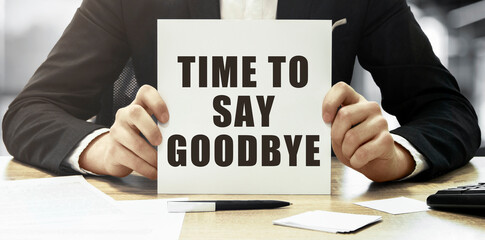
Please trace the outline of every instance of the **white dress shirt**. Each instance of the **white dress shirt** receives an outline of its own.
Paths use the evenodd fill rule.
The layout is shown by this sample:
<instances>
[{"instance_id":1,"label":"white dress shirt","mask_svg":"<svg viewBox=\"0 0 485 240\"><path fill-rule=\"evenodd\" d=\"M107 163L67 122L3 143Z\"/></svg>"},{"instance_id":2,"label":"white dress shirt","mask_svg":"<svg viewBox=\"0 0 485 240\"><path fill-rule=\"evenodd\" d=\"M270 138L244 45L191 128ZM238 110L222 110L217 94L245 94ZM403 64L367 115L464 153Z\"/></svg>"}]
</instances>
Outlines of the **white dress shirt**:
<instances>
[{"instance_id":1,"label":"white dress shirt","mask_svg":"<svg viewBox=\"0 0 485 240\"><path fill-rule=\"evenodd\" d=\"M277 7L278 0L220 0L221 18L224 19L276 19ZM77 146L67 161L72 168L84 174L94 174L79 167L79 158L81 154L91 141L102 134L110 130L106 128L99 129L86 136ZM412 177L427 169L428 167L423 155L416 150L406 139L398 135L391 134L395 142L396 142L408 150L413 157L416 163L415 169L411 174L401 180L403 180Z\"/></svg>"}]
</instances>

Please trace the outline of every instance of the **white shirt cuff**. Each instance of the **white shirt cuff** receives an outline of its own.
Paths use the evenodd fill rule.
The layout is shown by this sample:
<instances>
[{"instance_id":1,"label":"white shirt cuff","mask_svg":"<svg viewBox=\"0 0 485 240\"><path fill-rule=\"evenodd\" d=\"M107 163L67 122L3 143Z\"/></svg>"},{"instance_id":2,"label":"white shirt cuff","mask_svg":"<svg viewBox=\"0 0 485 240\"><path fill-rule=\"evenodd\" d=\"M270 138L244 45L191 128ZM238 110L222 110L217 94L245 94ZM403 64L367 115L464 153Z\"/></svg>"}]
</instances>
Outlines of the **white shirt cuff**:
<instances>
[{"instance_id":1,"label":"white shirt cuff","mask_svg":"<svg viewBox=\"0 0 485 240\"><path fill-rule=\"evenodd\" d=\"M401 136L393 134L391 134L395 142L396 142L409 151L409 152L413 158L416 164L415 168L413 172L407 176L399 180L405 180L411 178L424 171L428 169L429 167L426 161L425 162L425 157L413 147L411 143Z\"/></svg>"},{"instance_id":2,"label":"white shirt cuff","mask_svg":"<svg viewBox=\"0 0 485 240\"><path fill-rule=\"evenodd\" d=\"M81 168L79 165L79 160L80 156L82 153L93 140L97 137L109 131L109 129L107 128L102 128L94 131L85 137L82 141L78 143L74 150L68 158L66 158L66 162L68 166L69 166L74 170L80 173L85 174L95 175L99 176L99 175L89 171Z\"/></svg>"}]
</instances>

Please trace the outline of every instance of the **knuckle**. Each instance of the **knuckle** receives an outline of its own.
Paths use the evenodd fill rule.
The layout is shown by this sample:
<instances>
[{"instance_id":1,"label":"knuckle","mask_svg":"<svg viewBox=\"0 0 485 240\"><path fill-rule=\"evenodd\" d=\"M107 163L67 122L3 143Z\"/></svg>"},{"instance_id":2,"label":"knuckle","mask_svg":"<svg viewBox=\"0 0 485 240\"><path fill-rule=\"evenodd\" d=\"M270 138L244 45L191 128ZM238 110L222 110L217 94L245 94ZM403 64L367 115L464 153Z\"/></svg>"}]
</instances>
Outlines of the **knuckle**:
<instances>
[{"instance_id":1,"label":"knuckle","mask_svg":"<svg viewBox=\"0 0 485 240\"><path fill-rule=\"evenodd\" d=\"M336 112L337 106L338 108L337 103L335 99L325 99L325 100L322 105L323 113L335 111L332 109L335 109Z\"/></svg>"},{"instance_id":2,"label":"knuckle","mask_svg":"<svg viewBox=\"0 0 485 240\"><path fill-rule=\"evenodd\" d=\"M394 141L391 135L389 134L383 134L383 136L381 138L381 143L384 145L390 145L394 144Z\"/></svg>"},{"instance_id":3,"label":"knuckle","mask_svg":"<svg viewBox=\"0 0 485 240\"><path fill-rule=\"evenodd\" d=\"M143 85L139 88L138 93L139 94L143 95L144 94L149 91L151 87L150 86L145 84L146 85Z\"/></svg>"},{"instance_id":4,"label":"knuckle","mask_svg":"<svg viewBox=\"0 0 485 240\"><path fill-rule=\"evenodd\" d=\"M386 129L387 131L388 125L387 121L384 117L380 117L376 119L376 123L377 127L379 127L381 129Z\"/></svg>"},{"instance_id":5,"label":"knuckle","mask_svg":"<svg viewBox=\"0 0 485 240\"><path fill-rule=\"evenodd\" d=\"M368 101L369 107L371 112L375 113L379 113L379 114L381 113L381 109L379 103L378 103L374 101L370 101L369 103Z\"/></svg>"},{"instance_id":6,"label":"knuckle","mask_svg":"<svg viewBox=\"0 0 485 240\"><path fill-rule=\"evenodd\" d=\"M137 118L141 117L144 111L145 111L143 107L139 105L135 104L128 107L127 112L128 110L128 115L133 118Z\"/></svg>"},{"instance_id":7,"label":"knuckle","mask_svg":"<svg viewBox=\"0 0 485 240\"><path fill-rule=\"evenodd\" d=\"M367 149L363 148L359 148L354 154L355 157L359 160L363 160L367 159L367 158L369 155L369 153Z\"/></svg>"},{"instance_id":8,"label":"knuckle","mask_svg":"<svg viewBox=\"0 0 485 240\"><path fill-rule=\"evenodd\" d=\"M338 82L333 86L336 88L344 90L348 89L349 85L342 81L339 82Z\"/></svg>"},{"instance_id":9,"label":"knuckle","mask_svg":"<svg viewBox=\"0 0 485 240\"><path fill-rule=\"evenodd\" d=\"M348 110L346 110L348 109L344 107L340 109L337 114L337 119L338 117L339 121L346 121L350 120L351 116L351 112Z\"/></svg>"},{"instance_id":10,"label":"knuckle","mask_svg":"<svg viewBox=\"0 0 485 240\"><path fill-rule=\"evenodd\" d=\"M144 84L146 85L142 85L139 89L137 93L136 98L141 98L139 97L145 96L154 89L152 86L148 85Z\"/></svg>"},{"instance_id":11,"label":"knuckle","mask_svg":"<svg viewBox=\"0 0 485 240\"><path fill-rule=\"evenodd\" d=\"M345 135L345 141L346 145L353 145L357 144L359 140L358 135L359 134L357 134L352 131L348 131Z\"/></svg>"},{"instance_id":12,"label":"knuckle","mask_svg":"<svg viewBox=\"0 0 485 240\"><path fill-rule=\"evenodd\" d=\"M123 108L118 109L115 115L115 119L118 120L123 118L123 115L125 115L127 107L123 107Z\"/></svg>"},{"instance_id":13,"label":"knuckle","mask_svg":"<svg viewBox=\"0 0 485 240\"><path fill-rule=\"evenodd\" d=\"M109 130L111 136L115 139L119 137L120 135L120 128L119 128L117 123L116 123L110 128L110 132Z\"/></svg>"}]
</instances>

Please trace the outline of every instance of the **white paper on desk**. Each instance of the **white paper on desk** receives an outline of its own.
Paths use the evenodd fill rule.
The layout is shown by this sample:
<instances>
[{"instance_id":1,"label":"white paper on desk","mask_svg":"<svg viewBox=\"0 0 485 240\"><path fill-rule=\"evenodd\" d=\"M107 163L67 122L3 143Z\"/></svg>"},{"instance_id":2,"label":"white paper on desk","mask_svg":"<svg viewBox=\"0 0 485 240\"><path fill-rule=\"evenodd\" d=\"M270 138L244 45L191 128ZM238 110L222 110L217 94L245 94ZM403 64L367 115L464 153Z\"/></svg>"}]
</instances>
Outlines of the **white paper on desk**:
<instances>
[{"instance_id":1,"label":"white paper on desk","mask_svg":"<svg viewBox=\"0 0 485 240\"><path fill-rule=\"evenodd\" d=\"M352 214L334 212L322 211L318 210L316 211L312 211L273 221L273 224L278 225L315 230L336 233L342 233L351 232L370 224L381 220L381 216Z\"/></svg>"},{"instance_id":2,"label":"white paper on desk","mask_svg":"<svg viewBox=\"0 0 485 240\"><path fill-rule=\"evenodd\" d=\"M151 226L143 226L143 224L135 221L123 215L118 216L108 215L101 215L99 216L92 216L89 220L88 218L68 221L64 222L53 222L42 224L34 224L22 226L16 226L12 227L4 226L0 226L0 239L19 240L43 240L47 239L52 240L56 240L77 239L82 240L86 239L93 240L104 240L108 239L127 240L140 239L155 240L155 234Z\"/></svg>"},{"instance_id":3,"label":"white paper on desk","mask_svg":"<svg viewBox=\"0 0 485 240\"><path fill-rule=\"evenodd\" d=\"M385 212L393 214L402 214L423 211L427 211L429 208L425 202L417 200L404 197L400 197L396 198L378 200L354 203L357 205L363 206Z\"/></svg>"},{"instance_id":4,"label":"white paper on desk","mask_svg":"<svg viewBox=\"0 0 485 240\"><path fill-rule=\"evenodd\" d=\"M69 176L67 177L60 177L36 179L10 181L0 182L0 213L0 226L9 226L31 224L44 224L50 222L60 222L77 219L93 218L93 216L119 214L123 213L114 205L114 200L90 184L81 176Z\"/></svg>"},{"instance_id":5,"label":"white paper on desk","mask_svg":"<svg viewBox=\"0 0 485 240\"><path fill-rule=\"evenodd\" d=\"M130 219L146 226L150 226L153 230L154 239L175 240L179 239L185 213L168 213L167 206L167 201L182 201L189 200L186 198L180 198L178 199L165 199L143 200L136 200L116 201L117 205L122 208L125 213L130 215Z\"/></svg>"},{"instance_id":6,"label":"white paper on desk","mask_svg":"<svg viewBox=\"0 0 485 240\"><path fill-rule=\"evenodd\" d=\"M40 239L88 239L92 240L121 239L131 240L135 239L157 239L153 227L140 221L135 221L130 214L124 213L123 208L118 206L114 200L88 183L80 176L62 177L0 182L0 218L0 239L27 239L31 240Z\"/></svg>"},{"instance_id":7,"label":"white paper on desk","mask_svg":"<svg viewBox=\"0 0 485 240\"><path fill-rule=\"evenodd\" d=\"M15 236L7 238L9 239L75 239L101 239L99 240L114 239L131 240L135 239L152 240L164 239L165 240L175 240L179 239L185 213L168 213L166 205L167 200L156 199L154 200L140 200L118 201L114 203L123 211L123 215L109 216L94 216L88 221L69 221L65 223L47 224L33 225L27 229L20 227L7 230L7 233ZM4 233L0 233L0 236L9 236ZM188 199L169 199L179 201Z\"/></svg>"}]
</instances>

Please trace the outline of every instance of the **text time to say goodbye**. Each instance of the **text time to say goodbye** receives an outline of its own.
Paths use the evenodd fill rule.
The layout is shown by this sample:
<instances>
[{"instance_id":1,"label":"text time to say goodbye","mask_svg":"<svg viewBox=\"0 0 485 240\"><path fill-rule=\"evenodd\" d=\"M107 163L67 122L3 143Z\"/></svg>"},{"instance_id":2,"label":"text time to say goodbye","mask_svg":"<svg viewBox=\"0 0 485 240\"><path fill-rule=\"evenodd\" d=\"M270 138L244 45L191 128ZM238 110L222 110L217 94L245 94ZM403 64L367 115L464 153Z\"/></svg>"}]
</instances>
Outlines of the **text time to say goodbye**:
<instances>
[{"instance_id":1,"label":"text time to say goodbye","mask_svg":"<svg viewBox=\"0 0 485 240\"><path fill-rule=\"evenodd\" d=\"M320 160L315 158L315 154L319 153L319 135L275 135L267 134L256 136L244 134L244 128L270 128L270 117L272 108L277 102L275 95L247 95L229 96L220 94L213 97L212 107L216 114L211 116L214 126L222 129L227 128L239 128L241 134L237 136L222 134L212 139L202 133L196 135L188 139L180 134L173 134L167 140L167 161L171 167L182 167L187 166L188 162L198 167L208 166L212 158L217 166L226 167L236 164L242 167L258 166L270 167L279 166L282 162L281 156L282 150L286 152L289 160L288 166L298 166L297 155L301 145L305 150L305 162L299 163L308 166L320 166ZM258 82L251 77L257 74L257 70L253 65L257 60L255 56L229 56L225 57L219 56L178 56L177 61L181 67L182 71L181 88L258 88ZM287 72L289 84L292 88L304 88L308 83L308 60L302 56L294 56L287 61L286 56L270 56L265 60L271 65L272 73L271 83L273 88L282 88L282 73ZM193 74L192 67L197 63L198 73ZM260 114L260 121L256 122L255 114ZM227 107L235 105L232 111ZM189 156L191 161L186 160Z\"/></svg>"},{"instance_id":2,"label":"text time to say goodbye","mask_svg":"<svg viewBox=\"0 0 485 240\"><path fill-rule=\"evenodd\" d=\"M322 120L322 103L332 84L332 20L290 20L278 21L256 20L252 21L238 20L225 21L215 20L176 20L159 19L158 23L157 56L157 70L158 92L163 98L170 113L170 121L159 124L163 139L157 153L158 193L169 194L330 194L331 150L330 127Z\"/></svg>"}]
</instances>

